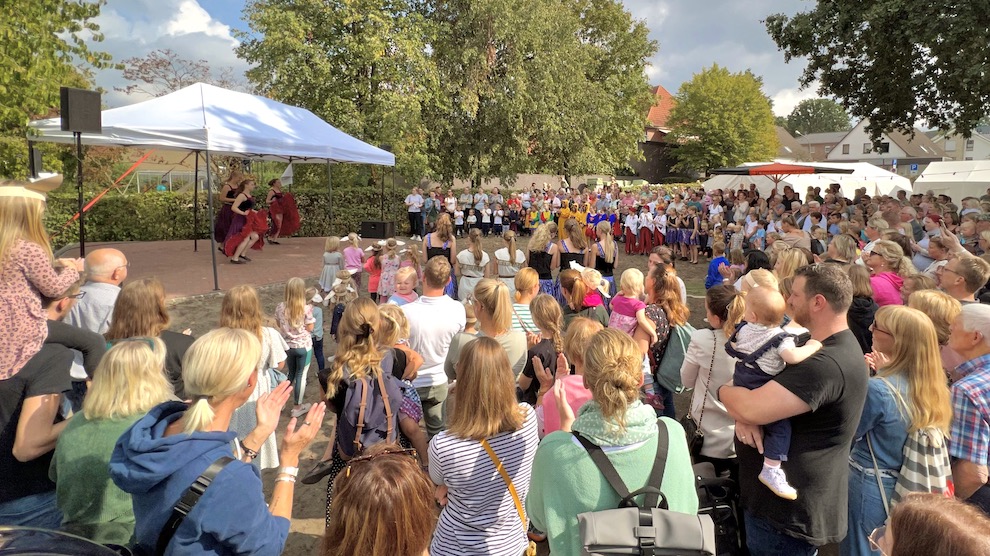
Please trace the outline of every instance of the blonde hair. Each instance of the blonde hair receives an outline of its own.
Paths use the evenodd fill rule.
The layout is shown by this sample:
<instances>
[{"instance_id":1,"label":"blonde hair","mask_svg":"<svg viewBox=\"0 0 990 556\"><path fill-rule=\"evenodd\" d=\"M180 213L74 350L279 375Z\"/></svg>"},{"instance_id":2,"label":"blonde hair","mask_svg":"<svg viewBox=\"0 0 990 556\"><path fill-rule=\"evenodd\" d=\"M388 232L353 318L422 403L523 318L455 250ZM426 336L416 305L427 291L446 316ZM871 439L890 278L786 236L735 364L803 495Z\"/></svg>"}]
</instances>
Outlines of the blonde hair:
<instances>
[{"instance_id":1,"label":"blonde hair","mask_svg":"<svg viewBox=\"0 0 990 556\"><path fill-rule=\"evenodd\" d=\"M601 323L595 320L584 317L575 317L570 323L566 330L563 340L563 351L568 361L583 372L584 358L584 350L594 335L604 329Z\"/></svg>"},{"instance_id":2,"label":"blonde hair","mask_svg":"<svg viewBox=\"0 0 990 556\"><path fill-rule=\"evenodd\" d=\"M291 328L297 329L304 327L305 323L305 307L307 300L305 294L305 283L303 279L294 277L289 279L286 283L284 295L284 316L286 320L286 325Z\"/></svg>"},{"instance_id":3,"label":"blonde hair","mask_svg":"<svg viewBox=\"0 0 990 556\"><path fill-rule=\"evenodd\" d=\"M363 297L355 300L346 307L338 325L338 344L327 381L326 400L332 400L345 377L344 372L346 367L350 377L360 378L382 372L381 365L383 354L377 347L376 334L380 324L380 315L378 305L369 298Z\"/></svg>"},{"instance_id":4,"label":"blonde hair","mask_svg":"<svg viewBox=\"0 0 990 556\"><path fill-rule=\"evenodd\" d=\"M346 305L358 297L358 295L354 286L353 276L348 270L339 270L335 276L335 278L341 281L336 285L332 286L328 299L333 303Z\"/></svg>"},{"instance_id":5,"label":"blonde hair","mask_svg":"<svg viewBox=\"0 0 990 556\"><path fill-rule=\"evenodd\" d=\"M774 265L774 273L778 281L782 279L794 276L797 270L802 267L807 265L807 256L799 249L791 248L778 253Z\"/></svg>"},{"instance_id":6,"label":"blonde hair","mask_svg":"<svg viewBox=\"0 0 990 556\"><path fill-rule=\"evenodd\" d=\"M628 268L622 274L620 280L620 287L622 294L628 297L640 297L643 293L645 288L644 283L644 275L639 269L633 268Z\"/></svg>"},{"instance_id":7,"label":"blonde hair","mask_svg":"<svg viewBox=\"0 0 990 556\"><path fill-rule=\"evenodd\" d=\"M730 250L729 255L729 260L731 265L741 265L746 263L745 255L742 249L736 248Z\"/></svg>"},{"instance_id":8,"label":"blonde hair","mask_svg":"<svg viewBox=\"0 0 990 556\"><path fill-rule=\"evenodd\" d=\"M217 328L196 339L187 351L182 361L182 372L185 393L192 401L184 416L184 432L188 434L208 430L215 416L214 405L247 388L251 374L256 374L257 364L261 357L261 344L257 337L247 331L228 328Z\"/></svg>"},{"instance_id":9,"label":"blonde hair","mask_svg":"<svg viewBox=\"0 0 990 556\"><path fill-rule=\"evenodd\" d=\"M563 351L563 340L561 335L562 325L562 312L559 304L554 297L547 294L540 294L535 297L530 305L531 315L534 323L541 331L550 332L555 351L559 353Z\"/></svg>"},{"instance_id":10,"label":"blonde hair","mask_svg":"<svg viewBox=\"0 0 990 556\"><path fill-rule=\"evenodd\" d=\"M745 298L746 307L756 318L756 324L772 327L780 325L783 319L786 308L786 303L783 295L778 289L774 289L763 287L758 287L749 291Z\"/></svg>"},{"instance_id":11,"label":"blonde hair","mask_svg":"<svg viewBox=\"0 0 990 556\"><path fill-rule=\"evenodd\" d=\"M615 241L612 232L612 227L610 223L606 221L601 221L595 226L595 231L599 239L599 243L603 254L603 260L607 263L614 263L616 259L617 249Z\"/></svg>"},{"instance_id":12,"label":"blonde hair","mask_svg":"<svg viewBox=\"0 0 990 556\"><path fill-rule=\"evenodd\" d=\"M592 394L593 400L599 407L606 422L606 426L615 426L621 431L625 431L625 414L630 404L639 400L639 388L642 382L642 366L643 356L635 341L627 334L615 329L605 329L593 335L584 352L584 382Z\"/></svg>"},{"instance_id":13,"label":"blonde hair","mask_svg":"<svg viewBox=\"0 0 990 556\"><path fill-rule=\"evenodd\" d=\"M908 381L911 406L906 409L909 422L908 433L933 426L948 434L952 413L949 390L946 384L936 331L931 319L923 312L909 307L889 305L880 308L876 314L875 323L890 333L894 340L892 353L886 354L891 358L878 372L879 377L901 375Z\"/></svg>"},{"instance_id":14,"label":"blonde hair","mask_svg":"<svg viewBox=\"0 0 990 556\"><path fill-rule=\"evenodd\" d=\"M510 265L515 265L519 263L516 259L517 248L516 235L512 230L507 230L502 234L502 238L505 242L508 253Z\"/></svg>"},{"instance_id":15,"label":"blonde hair","mask_svg":"<svg viewBox=\"0 0 990 556\"><path fill-rule=\"evenodd\" d=\"M429 259L424 268L424 285L428 287L436 289L443 288L448 284L451 279L451 266L449 260L444 256L438 255Z\"/></svg>"},{"instance_id":16,"label":"blonde hair","mask_svg":"<svg viewBox=\"0 0 990 556\"><path fill-rule=\"evenodd\" d=\"M22 240L35 243L42 248L49 260L53 260L53 256L49 238L44 223L44 214L46 205L44 201L27 197L3 196L0 200L0 264L4 264L18 241ZM6 180L0 180L0 187L7 186L25 186L21 182Z\"/></svg>"},{"instance_id":17,"label":"blonde hair","mask_svg":"<svg viewBox=\"0 0 990 556\"><path fill-rule=\"evenodd\" d=\"M902 277L910 276L915 273L913 265L910 260L905 255L902 248L895 242L888 240L878 240L874 245L870 253L872 255L878 255L885 261L890 270Z\"/></svg>"},{"instance_id":18,"label":"blonde hair","mask_svg":"<svg viewBox=\"0 0 990 556\"><path fill-rule=\"evenodd\" d=\"M251 285L237 285L228 290L223 297L219 325L223 327L246 330L252 333L261 341L264 318L256 290Z\"/></svg>"},{"instance_id":19,"label":"blonde hair","mask_svg":"<svg viewBox=\"0 0 990 556\"><path fill-rule=\"evenodd\" d=\"M390 238L386 240L384 245L383 256L391 259L399 257L397 251L398 244L397 240L394 238Z\"/></svg>"},{"instance_id":20,"label":"blonde hair","mask_svg":"<svg viewBox=\"0 0 990 556\"><path fill-rule=\"evenodd\" d=\"M511 300L508 293L508 288L505 283L496 279L486 278L479 281L473 294L477 305L489 315L495 328L498 333L503 333L511 329L513 310Z\"/></svg>"},{"instance_id":21,"label":"blonde hair","mask_svg":"<svg viewBox=\"0 0 990 556\"><path fill-rule=\"evenodd\" d=\"M935 289L927 289L913 291L908 298L907 306L920 311L927 315L934 325L939 345L945 345L948 341L950 333L950 325L961 314L962 306L960 302L946 293Z\"/></svg>"},{"instance_id":22,"label":"blonde hair","mask_svg":"<svg viewBox=\"0 0 990 556\"><path fill-rule=\"evenodd\" d=\"M779 289L779 283L776 276L770 270L762 269L755 269L748 272L741 277L741 288L744 293L755 287L765 287L773 289Z\"/></svg>"},{"instance_id":23,"label":"blonde hair","mask_svg":"<svg viewBox=\"0 0 990 556\"><path fill-rule=\"evenodd\" d=\"M360 248L360 239L358 234L351 232L347 237L352 247L356 248Z\"/></svg>"},{"instance_id":24,"label":"blonde hair","mask_svg":"<svg viewBox=\"0 0 990 556\"><path fill-rule=\"evenodd\" d=\"M514 285L515 289L514 298L518 304L521 300L524 294L521 292L529 292L539 285L539 275L537 271L530 267L524 267L518 271L514 278Z\"/></svg>"},{"instance_id":25,"label":"blonde hair","mask_svg":"<svg viewBox=\"0 0 990 556\"><path fill-rule=\"evenodd\" d=\"M582 226L574 219L572 218L565 223L564 227L566 238L570 240L575 249L583 252L587 247L587 239L583 232Z\"/></svg>"},{"instance_id":26,"label":"blonde hair","mask_svg":"<svg viewBox=\"0 0 990 556\"><path fill-rule=\"evenodd\" d=\"M538 226L533 234L532 238L529 243L529 251L545 252L548 244L552 241L552 235L550 225L550 223L545 223Z\"/></svg>"},{"instance_id":27,"label":"blonde hair","mask_svg":"<svg viewBox=\"0 0 990 556\"><path fill-rule=\"evenodd\" d=\"M442 242L446 242L453 238L453 227L449 215L444 212L439 216L435 226L435 233L437 234L437 238Z\"/></svg>"},{"instance_id":28,"label":"blonde hair","mask_svg":"<svg viewBox=\"0 0 990 556\"><path fill-rule=\"evenodd\" d=\"M121 287L114 305L110 326L105 335L107 340L113 340L141 336L157 337L169 325L170 319L165 303L165 291L161 282L156 278L146 278L126 283Z\"/></svg>"},{"instance_id":29,"label":"blonde hair","mask_svg":"<svg viewBox=\"0 0 990 556\"><path fill-rule=\"evenodd\" d=\"M483 256L482 243L482 231L478 228L472 228L468 235L468 250L470 250L473 255L476 264L481 264Z\"/></svg>"},{"instance_id":30,"label":"blonde hair","mask_svg":"<svg viewBox=\"0 0 990 556\"><path fill-rule=\"evenodd\" d=\"M399 306L392 304L387 304L379 306L380 317L379 328L376 334L379 345L391 347L398 343L398 341L409 337L410 330L408 321L405 314Z\"/></svg>"},{"instance_id":31,"label":"blonde hair","mask_svg":"<svg viewBox=\"0 0 990 556\"><path fill-rule=\"evenodd\" d=\"M857 250L856 241L852 236L841 234L832 238L831 243L835 248L836 253L841 257L843 261L851 262L857 257ZM845 221L843 223L848 225Z\"/></svg>"},{"instance_id":32,"label":"blonde hair","mask_svg":"<svg viewBox=\"0 0 990 556\"><path fill-rule=\"evenodd\" d=\"M331 236L326 239L325 244L325 252L330 253L339 251L340 245L340 238L336 236Z\"/></svg>"},{"instance_id":33,"label":"blonde hair","mask_svg":"<svg viewBox=\"0 0 990 556\"><path fill-rule=\"evenodd\" d=\"M402 267L397 271L395 276L396 282L403 281L409 278L413 278L413 287L415 288L418 282L418 277L416 269L411 266L405 266L407 267Z\"/></svg>"},{"instance_id":34,"label":"blonde hair","mask_svg":"<svg viewBox=\"0 0 990 556\"><path fill-rule=\"evenodd\" d=\"M862 265L856 264L849 265L848 271L852 287L853 297L864 297L873 298L873 291L870 279L870 272L868 268Z\"/></svg>"},{"instance_id":35,"label":"blonde hair","mask_svg":"<svg viewBox=\"0 0 990 556\"><path fill-rule=\"evenodd\" d=\"M448 433L462 439L482 440L500 433L516 431L521 427L525 417L525 410L517 402L514 376L504 348L493 338L481 336L467 344L461 352L456 366L458 370L457 385L457 399L449 416Z\"/></svg>"},{"instance_id":36,"label":"blonde hair","mask_svg":"<svg viewBox=\"0 0 990 556\"><path fill-rule=\"evenodd\" d=\"M106 419L118 419L146 413L155 406L174 397L172 386L165 376L165 362L166 348L163 342L156 338L143 337L120 341L111 347L100 361L83 402L82 410L87 420Z\"/></svg>"}]
</instances>

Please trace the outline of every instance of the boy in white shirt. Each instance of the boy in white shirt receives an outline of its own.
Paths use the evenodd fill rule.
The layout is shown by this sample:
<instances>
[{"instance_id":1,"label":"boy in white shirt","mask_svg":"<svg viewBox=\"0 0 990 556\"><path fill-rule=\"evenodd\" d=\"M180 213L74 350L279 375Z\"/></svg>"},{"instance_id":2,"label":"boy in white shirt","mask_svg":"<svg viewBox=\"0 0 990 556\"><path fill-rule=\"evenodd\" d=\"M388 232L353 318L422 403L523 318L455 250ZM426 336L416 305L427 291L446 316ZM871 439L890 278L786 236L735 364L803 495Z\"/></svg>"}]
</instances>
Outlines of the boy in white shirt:
<instances>
[{"instance_id":1,"label":"boy in white shirt","mask_svg":"<svg viewBox=\"0 0 990 556\"><path fill-rule=\"evenodd\" d=\"M483 207L481 213L481 227L483 235L486 237L489 235L491 229L492 215L492 211L486 202Z\"/></svg>"},{"instance_id":2,"label":"boy in white shirt","mask_svg":"<svg viewBox=\"0 0 990 556\"><path fill-rule=\"evenodd\" d=\"M638 246L639 218L636 214L634 208L629 208L624 220L625 238L625 254L637 254L640 252Z\"/></svg>"},{"instance_id":3,"label":"boy in white shirt","mask_svg":"<svg viewBox=\"0 0 990 556\"><path fill-rule=\"evenodd\" d=\"M464 231L464 210L459 204L454 211L455 226L456 232L457 237L461 237Z\"/></svg>"},{"instance_id":4,"label":"boy in white shirt","mask_svg":"<svg viewBox=\"0 0 990 556\"><path fill-rule=\"evenodd\" d=\"M500 204L496 204L495 209L493 213L493 230L496 235L500 235L504 232L503 223L504 211Z\"/></svg>"}]
</instances>

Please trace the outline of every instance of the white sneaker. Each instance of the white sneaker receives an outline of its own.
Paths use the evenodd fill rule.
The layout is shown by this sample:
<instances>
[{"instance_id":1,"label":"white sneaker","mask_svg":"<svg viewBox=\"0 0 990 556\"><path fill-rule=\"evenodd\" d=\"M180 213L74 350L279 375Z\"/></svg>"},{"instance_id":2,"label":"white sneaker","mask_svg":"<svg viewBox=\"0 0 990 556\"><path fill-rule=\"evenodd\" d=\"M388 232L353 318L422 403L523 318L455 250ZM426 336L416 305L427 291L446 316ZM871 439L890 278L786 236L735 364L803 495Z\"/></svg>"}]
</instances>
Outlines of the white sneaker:
<instances>
[{"instance_id":1,"label":"white sneaker","mask_svg":"<svg viewBox=\"0 0 990 556\"><path fill-rule=\"evenodd\" d=\"M796 490L788 484L785 473L782 468L778 467L774 468L764 464L761 472L759 476L759 480L779 497L789 500L796 500L797 496Z\"/></svg>"}]
</instances>

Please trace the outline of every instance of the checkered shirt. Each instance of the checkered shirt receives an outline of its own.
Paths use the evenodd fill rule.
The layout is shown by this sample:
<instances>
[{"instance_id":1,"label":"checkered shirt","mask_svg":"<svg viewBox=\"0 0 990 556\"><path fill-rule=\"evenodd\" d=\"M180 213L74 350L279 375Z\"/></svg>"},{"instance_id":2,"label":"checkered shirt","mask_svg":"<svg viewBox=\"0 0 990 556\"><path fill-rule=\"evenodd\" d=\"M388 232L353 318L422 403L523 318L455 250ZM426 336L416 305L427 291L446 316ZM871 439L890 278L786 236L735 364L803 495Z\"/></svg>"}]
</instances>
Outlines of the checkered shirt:
<instances>
[{"instance_id":1,"label":"checkered shirt","mask_svg":"<svg viewBox=\"0 0 990 556\"><path fill-rule=\"evenodd\" d=\"M953 417L949 448L950 455L954 458L968 461L978 465L987 465L990 454L990 354L967 361L956 368L964 377L952 386Z\"/></svg>"}]
</instances>

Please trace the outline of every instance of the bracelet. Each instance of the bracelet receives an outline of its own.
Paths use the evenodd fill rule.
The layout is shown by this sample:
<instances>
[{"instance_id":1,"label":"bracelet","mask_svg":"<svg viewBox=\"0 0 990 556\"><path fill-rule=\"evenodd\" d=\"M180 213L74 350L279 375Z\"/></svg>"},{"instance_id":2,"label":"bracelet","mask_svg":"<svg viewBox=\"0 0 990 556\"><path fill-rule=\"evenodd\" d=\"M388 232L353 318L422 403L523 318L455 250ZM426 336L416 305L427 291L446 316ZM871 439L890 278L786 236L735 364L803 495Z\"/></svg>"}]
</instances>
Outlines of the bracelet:
<instances>
[{"instance_id":1,"label":"bracelet","mask_svg":"<svg viewBox=\"0 0 990 556\"><path fill-rule=\"evenodd\" d=\"M284 475L288 475L293 477L297 477L299 469L298 467L282 466L279 471L279 474Z\"/></svg>"},{"instance_id":2,"label":"bracelet","mask_svg":"<svg viewBox=\"0 0 990 556\"><path fill-rule=\"evenodd\" d=\"M295 483L297 479L293 476L280 476L275 479L275 482L282 482Z\"/></svg>"},{"instance_id":3,"label":"bracelet","mask_svg":"<svg viewBox=\"0 0 990 556\"><path fill-rule=\"evenodd\" d=\"M259 452L251 449L246 446L242 440L238 440L239 445L241 449L248 458L252 460L256 459L259 455Z\"/></svg>"}]
</instances>

